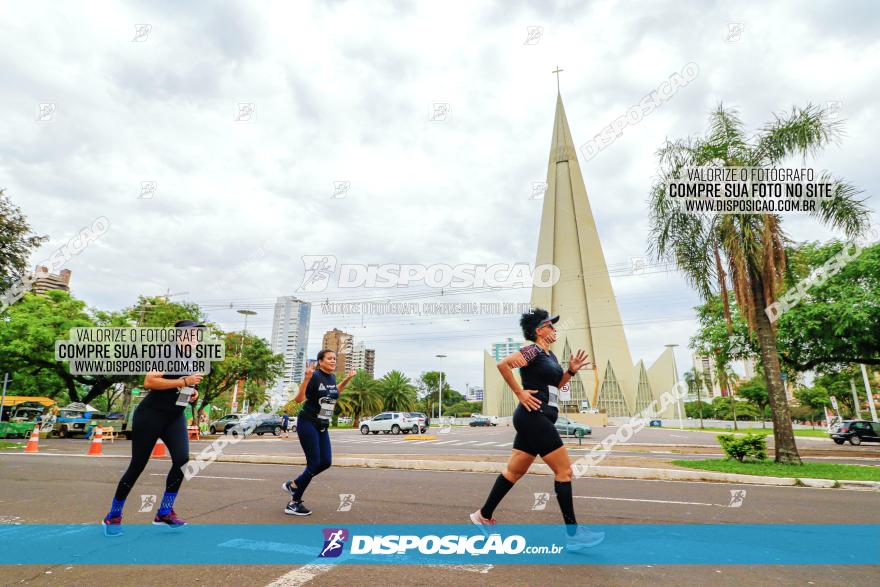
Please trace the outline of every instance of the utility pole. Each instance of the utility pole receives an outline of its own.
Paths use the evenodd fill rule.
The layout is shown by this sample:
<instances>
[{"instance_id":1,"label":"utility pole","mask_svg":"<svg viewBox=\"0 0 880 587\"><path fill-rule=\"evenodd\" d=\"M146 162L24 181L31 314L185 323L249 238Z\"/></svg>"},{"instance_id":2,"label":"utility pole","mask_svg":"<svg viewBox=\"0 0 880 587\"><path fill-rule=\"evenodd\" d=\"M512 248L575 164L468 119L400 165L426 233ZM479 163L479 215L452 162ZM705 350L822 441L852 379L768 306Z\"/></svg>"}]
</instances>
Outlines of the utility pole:
<instances>
[{"instance_id":1,"label":"utility pole","mask_svg":"<svg viewBox=\"0 0 880 587\"><path fill-rule=\"evenodd\" d=\"M872 422L878 422L878 418L874 402L873 396L868 377L866 368L864 364L860 364L862 374L865 388L867 395L868 406L871 416Z\"/></svg>"},{"instance_id":2,"label":"utility pole","mask_svg":"<svg viewBox=\"0 0 880 587\"><path fill-rule=\"evenodd\" d=\"M247 321L249 316L256 315L258 312L246 309L241 309L236 311L245 316L244 329L239 351L239 359L241 358L247 332ZM233 391L232 406L232 413L236 413L238 405L237 404L238 391L240 386L242 387L242 394L245 394L245 389L240 378ZM246 386L246 380L244 385Z\"/></svg>"},{"instance_id":3,"label":"utility pole","mask_svg":"<svg viewBox=\"0 0 880 587\"><path fill-rule=\"evenodd\" d=\"M4 377L2 393L2 399L0 399L0 421L2 421L3 408L5 404L5 398L8 384L9 380L9 374L10 373L6 372Z\"/></svg>"},{"instance_id":4,"label":"utility pole","mask_svg":"<svg viewBox=\"0 0 880 587\"><path fill-rule=\"evenodd\" d=\"M852 396L853 396L854 407L854 411L856 419L862 419L860 409L859 403L858 396L854 379L851 378L850 380Z\"/></svg>"},{"instance_id":5,"label":"utility pole","mask_svg":"<svg viewBox=\"0 0 880 587\"><path fill-rule=\"evenodd\" d=\"M437 354L436 357L440 359L439 385L438 392L438 421L442 421L442 394L443 380L442 359L447 357L443 354Z\"/></svg>"}]
</instances>

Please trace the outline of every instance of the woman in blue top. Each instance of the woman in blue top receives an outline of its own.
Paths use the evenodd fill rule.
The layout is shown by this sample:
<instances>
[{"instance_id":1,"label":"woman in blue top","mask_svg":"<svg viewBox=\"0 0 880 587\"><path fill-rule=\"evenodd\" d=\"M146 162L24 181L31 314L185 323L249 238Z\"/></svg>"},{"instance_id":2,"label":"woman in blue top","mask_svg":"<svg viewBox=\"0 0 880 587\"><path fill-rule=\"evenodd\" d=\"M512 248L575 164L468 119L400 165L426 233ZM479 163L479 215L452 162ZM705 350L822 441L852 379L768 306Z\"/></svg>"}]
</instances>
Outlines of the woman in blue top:
<instances>
[{"instance_id":1,"label":"woman in blue top","mask_svg":"<svg viewBox=\"0 0 880 587\"><path fill-rule=\"evenodd\" d=\"M306 456L307 464L302 474L293 481L286 481L282 488L290 494L291 499L285 509L286 514L303 516L310 515L311 511L302 503L302 497L312 478L331 466L332 458L330 439L328 428L339 396L355 374L354 370L350 371L344 380L337 385L335 375L337 358L335 352L326 348L319 352L317 358L317 370L313 362L309 364L295 400L297 404L306 401L297 419L296 429L300 443Z\"/></svg>"},{"instance_id":2,"label":"woman in blue top","mask_svg":"<svg viewBox=\"0 0 880 587\"><path fill-rule=\"evenodd\" d=\"M507 384L520 401L513 414L513 423L516 430L512 453L505 469L497 478L483 507L470 515L471 521L482 528L497 523L492 516L496 507L513 486L527 471L539 454L554 473L554 488L567 530L569 550L577 550L598 544L604 539L604 533L597 533L578 526L574 512L571 480L572 474L571 462L555 425L558 415L558 393L579 370L587 364L588 355L581 349L571 358L568 371L564 371L550 348L557 336L554 324L559 320L559 316L550 317L547 311L537 308L522 315L520 321L524 338L533 342L499 362L497 366ZM522 383L518 382L511 371L519 367Z\"/></svg>"}]
</instances>

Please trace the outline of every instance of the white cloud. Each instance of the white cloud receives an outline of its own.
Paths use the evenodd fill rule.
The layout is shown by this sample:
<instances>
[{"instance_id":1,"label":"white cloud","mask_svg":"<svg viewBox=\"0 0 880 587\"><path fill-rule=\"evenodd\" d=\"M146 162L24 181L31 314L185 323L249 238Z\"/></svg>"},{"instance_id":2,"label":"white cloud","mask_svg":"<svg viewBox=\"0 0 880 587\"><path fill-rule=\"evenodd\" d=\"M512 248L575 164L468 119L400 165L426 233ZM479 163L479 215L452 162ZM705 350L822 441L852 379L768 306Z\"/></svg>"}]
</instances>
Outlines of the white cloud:
<instances>
[{"instance_id":1,"label":"white cloud","mask_svg":"<svg viewBox=\"0 0 880 587\"><path fill-rule=\"evenodd\" d=\"M653 153L665 138L701 133L709 110L721 100L737 107L752 130L792 105L840 100L849 136L815 162L863 187L876 208L875 135L877 120L875 85L880 64L873 3L836 5L659 3L622 10L620 3L405 3L110 3L83 5L31 2L6 15L0 29L4 145L0 149L0 173L9 196L23 207L37 231L53 237L34 257L35 262L99 216L108 217L112 230L71 262L74 293L92 305L115 309L131 304L139 293L190 292L177 300L214 301L210 317L228 328L241 327L233 309L216 309L224 303L247 304L261 311L250 325L268 336L274 296L293 294L302 277L301 255L333 253L342 261L372 263L509 262L534 260L541 202L528 199L532 182L544 180L555 98L552 68L563 67L561 85L574 141L580 146L690 60L700 64L699 78L589 162L581 162L608 264L625 264L646 251L646 199L655 166ZM452 384L461 389L482 379L481 349L518 331L514 317L474 320L397 318L341 321L322 316L314 310L309 351L317 350L323 330L339 325L376 344L378 372L398 367L411 375L436 367L434 355L445 351ZM613 278L634 357L652 361L668 341L685 346L694 323L665 321L688 317L698 298L678 277L653 275ZM794 239L831 237L813 222L792 217L785 225ZM38 103L56 103L53 122L35 122ZM235 122L239 102L255 104L255 121ZM729 21L745 23L738 43L724 42ZM449 103L447 121L429 121L433 103ZM208 287L239 266L243 275L214 292ZM345 199L330 199L334 180L352 182ZM272 235L276 243L254 263L245 262ZM152 25L147 40L133 43L136 23ZM153 199L138 199L143 181L157 182ZM529 26L543 27L537 44L524 44ZM503 300L528 301L528 290L499 294Z\"/></svg>"}]
</instances>

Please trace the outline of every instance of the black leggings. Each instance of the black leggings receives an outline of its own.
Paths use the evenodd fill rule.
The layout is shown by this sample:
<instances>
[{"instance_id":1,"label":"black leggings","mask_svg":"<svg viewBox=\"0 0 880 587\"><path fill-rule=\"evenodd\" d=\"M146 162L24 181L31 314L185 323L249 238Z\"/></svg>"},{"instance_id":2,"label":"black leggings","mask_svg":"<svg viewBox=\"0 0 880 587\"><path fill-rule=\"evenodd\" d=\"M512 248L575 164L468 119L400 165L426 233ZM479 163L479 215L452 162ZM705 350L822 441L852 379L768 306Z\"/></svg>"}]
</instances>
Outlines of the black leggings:
<instances>
[{"instance_id":1,"label":"black leggings","mask_svg":"<svg viewBox=\"0 0 880 587\"><path fill-rule=\"evenodd\" d=\"M563 446L563 442L555 426L558 415L552 408L542 407L547 413L540 411L528 411L520 403L514 411L512 420L516 431L516 435L513 444L513 448L535 456L539 455L543 457Z\"/></svg>"},{"instance_id":2,"label":"black leggings","mask_svg":"<svg viewBox=\"0 0 880 587\"><path fill-rule=\"evenodd\" d=\"M157 439L161 438L167 447L172 460L172 466L166 479L166 492L177 493L184 478L183 467L189 460L189 447L186 418L184 412L174 413L157 410L140 405L135 411L132 423L132 457L128 468L121 478L116 491L115 500L124 501L148 462Z\"/></svg>"}]
</instances>

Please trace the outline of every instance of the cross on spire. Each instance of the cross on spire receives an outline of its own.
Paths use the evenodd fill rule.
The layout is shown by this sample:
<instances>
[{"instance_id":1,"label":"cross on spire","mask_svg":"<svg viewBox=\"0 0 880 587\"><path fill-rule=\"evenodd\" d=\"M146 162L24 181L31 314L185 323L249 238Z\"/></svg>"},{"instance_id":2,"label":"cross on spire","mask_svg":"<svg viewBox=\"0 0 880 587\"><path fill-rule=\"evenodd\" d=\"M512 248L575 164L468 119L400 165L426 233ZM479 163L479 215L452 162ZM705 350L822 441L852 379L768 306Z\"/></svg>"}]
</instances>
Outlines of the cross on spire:
<instances>
[{"instance_id":1,"label":"cross on spire","mask_svg":"<svg viewBox=\"0 0 880 587\"><path fill-rule=\"evenodd\" d=\"M557 78L557 89L558 93L560 92L559 77L559 73L565 70L560 69L557 64L557 68L552 73L556 74Z\"/></svg>"}]
</instances>

